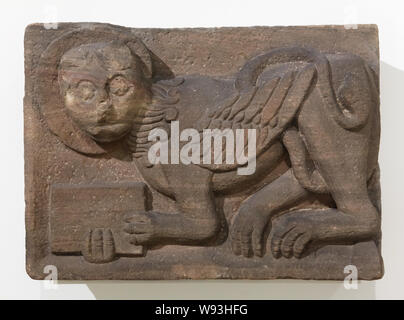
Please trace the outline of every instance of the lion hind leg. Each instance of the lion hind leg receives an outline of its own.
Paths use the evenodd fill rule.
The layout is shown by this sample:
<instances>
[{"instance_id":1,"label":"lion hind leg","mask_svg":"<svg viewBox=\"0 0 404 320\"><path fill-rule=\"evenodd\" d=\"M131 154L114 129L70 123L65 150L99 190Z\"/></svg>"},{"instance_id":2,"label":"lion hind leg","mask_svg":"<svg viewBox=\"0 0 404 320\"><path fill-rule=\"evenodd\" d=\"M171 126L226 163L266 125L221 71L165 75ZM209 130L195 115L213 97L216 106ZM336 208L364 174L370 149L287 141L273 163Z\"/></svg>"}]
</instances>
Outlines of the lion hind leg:
<instances>
[{"instance_id":1,"label":"lion hind leg","mask_svg":"<svg viewBox=\"0 0 404 320\"><path fill-rule=\"evenodd\" d=\"M340 214L338 218L332 217L329 227L322 217L322 230L320 230L321 237L342 240L357 240L375 237L378 231L380 222L378 211L369 197L368 184L368 157L371 144L370 140L372 127L370 121L361 129L357 131L346 130L342 127L330 116L322 110L321 105L322 101L319 95L313 95L306 102L302 109L298 119L299 130L304 137L308 152L320 174L323 178Z\"/></svg>"},{"instance_id":2,"label":"lion hind leg","mask_svg":"<svg viewBox=\"0 0 404 320\"><path fill-rule=\"evenodd\" d=\"M308 190L315 193L328 193L328 189L326 183L313 162L310 157L301 135L295 127L291 127L283 134L283 138L282 140L284 145L288 151L294 174L297 179L302 186L303 187Z\"/></svg>"}]
</instances>

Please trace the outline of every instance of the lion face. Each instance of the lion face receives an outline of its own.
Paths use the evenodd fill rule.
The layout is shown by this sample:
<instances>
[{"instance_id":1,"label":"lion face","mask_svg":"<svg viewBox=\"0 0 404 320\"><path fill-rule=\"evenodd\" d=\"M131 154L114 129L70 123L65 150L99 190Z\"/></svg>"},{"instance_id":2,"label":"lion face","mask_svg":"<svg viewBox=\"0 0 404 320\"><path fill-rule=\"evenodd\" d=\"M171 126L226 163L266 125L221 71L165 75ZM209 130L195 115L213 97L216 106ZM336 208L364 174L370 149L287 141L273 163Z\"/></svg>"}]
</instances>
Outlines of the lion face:
<instances>
[{"instance_id":1,"label":"lion face","mask_svg":"<svg viewBox=\"0 0 404 320\"><path fill-rule=\"evenodd\" d=\"M134 55L125 44L111 42L82 45L67 52L62 57L59 69L59 83L66 110L78 126L98 142L110 142L118 140L124 136L131 130L134 119L143 105L147 103L150 95L145 83L139 63L141 63L138 57Z\"/></svg>"}]
</instances>

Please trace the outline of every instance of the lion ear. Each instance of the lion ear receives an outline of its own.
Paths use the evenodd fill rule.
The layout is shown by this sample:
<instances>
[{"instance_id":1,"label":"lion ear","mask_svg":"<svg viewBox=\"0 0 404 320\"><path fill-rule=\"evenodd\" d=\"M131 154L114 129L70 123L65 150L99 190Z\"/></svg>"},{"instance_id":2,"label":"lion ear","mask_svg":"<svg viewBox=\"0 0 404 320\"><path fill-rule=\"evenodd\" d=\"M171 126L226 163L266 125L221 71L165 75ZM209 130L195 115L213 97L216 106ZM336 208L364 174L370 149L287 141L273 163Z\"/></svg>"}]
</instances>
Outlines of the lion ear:
<instances>
[{"instance_id":1,"label":"lion ear","mask_svg":"<svg viewBox=\"0 0 404 320\"><path fill-rule=\"evenodd\" d=\"M129 48L133 54L137 55L140 59L142 63L142 70L145 77L149 79L152 77L153 72L151 55L149 50L147 48L143 43L143 42L139 40L134 40L136 41L128 41L126 44Z\"/></svg>"}]
</instances>

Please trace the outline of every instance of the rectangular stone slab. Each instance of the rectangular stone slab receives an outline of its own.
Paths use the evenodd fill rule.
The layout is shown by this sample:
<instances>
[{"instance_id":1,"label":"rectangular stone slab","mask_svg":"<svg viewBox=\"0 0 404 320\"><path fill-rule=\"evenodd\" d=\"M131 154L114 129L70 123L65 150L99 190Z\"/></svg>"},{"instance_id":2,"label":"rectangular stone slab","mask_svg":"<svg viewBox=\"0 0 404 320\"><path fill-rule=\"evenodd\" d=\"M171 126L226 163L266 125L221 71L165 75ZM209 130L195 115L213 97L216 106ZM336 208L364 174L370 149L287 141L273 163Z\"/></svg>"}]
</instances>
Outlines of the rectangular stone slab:
<instances>
[{"instance_id":1,"label":"rectangular stone slab","mask_svg":"<svg viewBox=\"0 0 404 320\"><path fill-rule=\"evenodd\" d=\"M327 81L334 81L331 85L339 106L357 102L355 92L361 94L360 102L368 99L376 106L366 119L366 107L355 114L366 123L351 129L356 124L337 114L326 132L319 131L316 136L323 141L331 141L335 136L346 143L330 147L330 151L321 153L317 160L332 159L331 171L347 161L340 161L344 145L355 149L355 141L341 137L340 132L352 132L373 126L365 142L377 147L379 143L378 101L379 53L377 25L359 25L355 28L336 26L164 29L134 29L98 23L60 23L55 29L40 23L27 26L25 34L25 87L24 110L26 223L26 270L33 279L45 279L44 268L49 265L57 267L59 280L86 280L105 279L122 280L163 279L297 279L342 280L349 276L353 265L359 279L370 280L382 278L383 272L380 232L359 240L346 235L333 242L321 242L299 257L275 257L271 252L271 241L276 230L281 230L288 222L275 216L265 236L263 257L235 255L232 231L245 201L259 190L263 190L293 165L285 152L282 161L268 169L268 174L261 173L251 181L242 181L236 188L215 174L211 185L217 185L217 190L205 192L209 182L198 180L211 166L189 172L186 166L176 174L161 173L152 166L142 168L142 148L133 151L133 159L124 152L126 145L113 142L109 144L96 143L83 129L86 124L73 121L63 107L64 81L58 70L71 67L67 62L79 51L75 51L62 62L60 57L73 48L94 44L134 37L141 40L142 46L134 40L131 50L137 54L137 66L145 78L152 77L153 84L165 79L195 76L198 80L214 78L222 84L239 77L238 85L244 88L243 67L255 57L271 52L288 48L300 48L297 54L317 52L300 63L287 67L285 73L292 71L292 79L304 79L293 88L300 89L300 98L286 99L289 109L274 104L266 114L271 114L269 139L281 139L283 121L290 127L303 112L299 110L305 83L323 85ZM134 245L125 240L123 215L132 211L135 219L144 210L146 218L164 213L167 224L162 226L185 232L170 242L163 237L150 244ZM88 232L97 228L113 229L116 257L110 261L93 263L82 255L83 239ZM321 193L312 192L305 200L287 210L304 213L307 208L338 214L335 200L328 189ZM235 89L229 85L219 91L210 81L201 86L195 85L194 92L208 92L202 100L190 99L188 106L197 105L200 109L188 112L186 117L204 119L197 111L209 109L211 98ZM369 209L378 212L377 220L380 224L380 195L378 169L365 176L358 174L357 181L363 178L368 185ZM206 221L203 216L213 207L221 223L213 240L200 238ZM170 214L175 215L185 207L192 218L203 215L190 229L183 219L171 225ZM374 79L370 90L355 78L358 64L366 65L366 77ZM283 69L274 67L261 75L262 87L270 87L271 73L282 74ZM276 193L275 200L291 194L293 188L274 189L279 193L269 192L264 198L269 200ZM167 123L185 114L175 109L164 111ZM315 189L317 180L305 180L304 175L297 178L308 189ZM300 73L299 68L306 63L316 65L317 70L306 69L306 74ZM354 176L358 173L339 170L335 178ZM168 86L182 86L181 81L161 83L160 91ZM320 61L331 61L332 76L325 76L328 67ZM122 83L108 83L108 88L120 91ZM370 153L376 168L378 148ZM313 120L307 130L326 122ZM274 119L277 113L286 115L284 120ZM354 159L355 151L349 151L347 160ZM356 88L352 100L348 88ZM166 89L167 96L175 96L175 92ZM315 106L320 97L311 95ZM298 220L298 226L305 226L306 220ZM335 123L348 129L331 128ZM169 192L176 189L175 197ZM306 81L312 72L317 73ZM295 166L292 172L299 175ZM309 153L316 149L310 146ZM223 119L222 125L230 120ZM371 125L367 119L374 119Z\"/></svg>"},{"instance_id":2,"label":"rectangular stone slab","mask_svg":"<svg viewBox=\"0 0 404 320\"><path fill-rule=\"evenodd\" d=\"M110 227L115 240L116 252L119 256L144 256L144 251L142 246L135 246L124 240L125 235L122 231L122 227L125 215L132 210L141 211L147 211L149 201L147 187L144 183L136 182L132 183L111 185L102 184L94 185L53 185L51 189L50 206L50 224L51 232L50 239L52 252L56 254L80 254L82 249L83 243L89 225L91 229L103 228Z\"/></svg>"}]
</instances>

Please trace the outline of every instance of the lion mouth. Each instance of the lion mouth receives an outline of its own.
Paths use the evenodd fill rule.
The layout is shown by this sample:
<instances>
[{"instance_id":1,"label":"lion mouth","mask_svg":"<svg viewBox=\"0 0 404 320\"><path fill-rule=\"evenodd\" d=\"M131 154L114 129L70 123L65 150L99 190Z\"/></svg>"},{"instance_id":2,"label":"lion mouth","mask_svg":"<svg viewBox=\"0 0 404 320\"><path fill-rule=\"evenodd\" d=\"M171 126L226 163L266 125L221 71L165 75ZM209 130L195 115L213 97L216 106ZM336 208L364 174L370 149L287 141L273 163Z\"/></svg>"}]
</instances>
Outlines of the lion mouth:
<instances>
[{"instance_id":1,"label":"lion mouth","mask_svg":"<svg viewBox=\"0 0 404 320\"><path fill-rule=\"evenodd\" d=\"M108 142L120 139L121 138L130 130L130 125L127 123L112 123L114 124L108 123L110 124L99 124L87 129L87 132L96 140L102 142Z\"/></svg>"}]
</instances>

